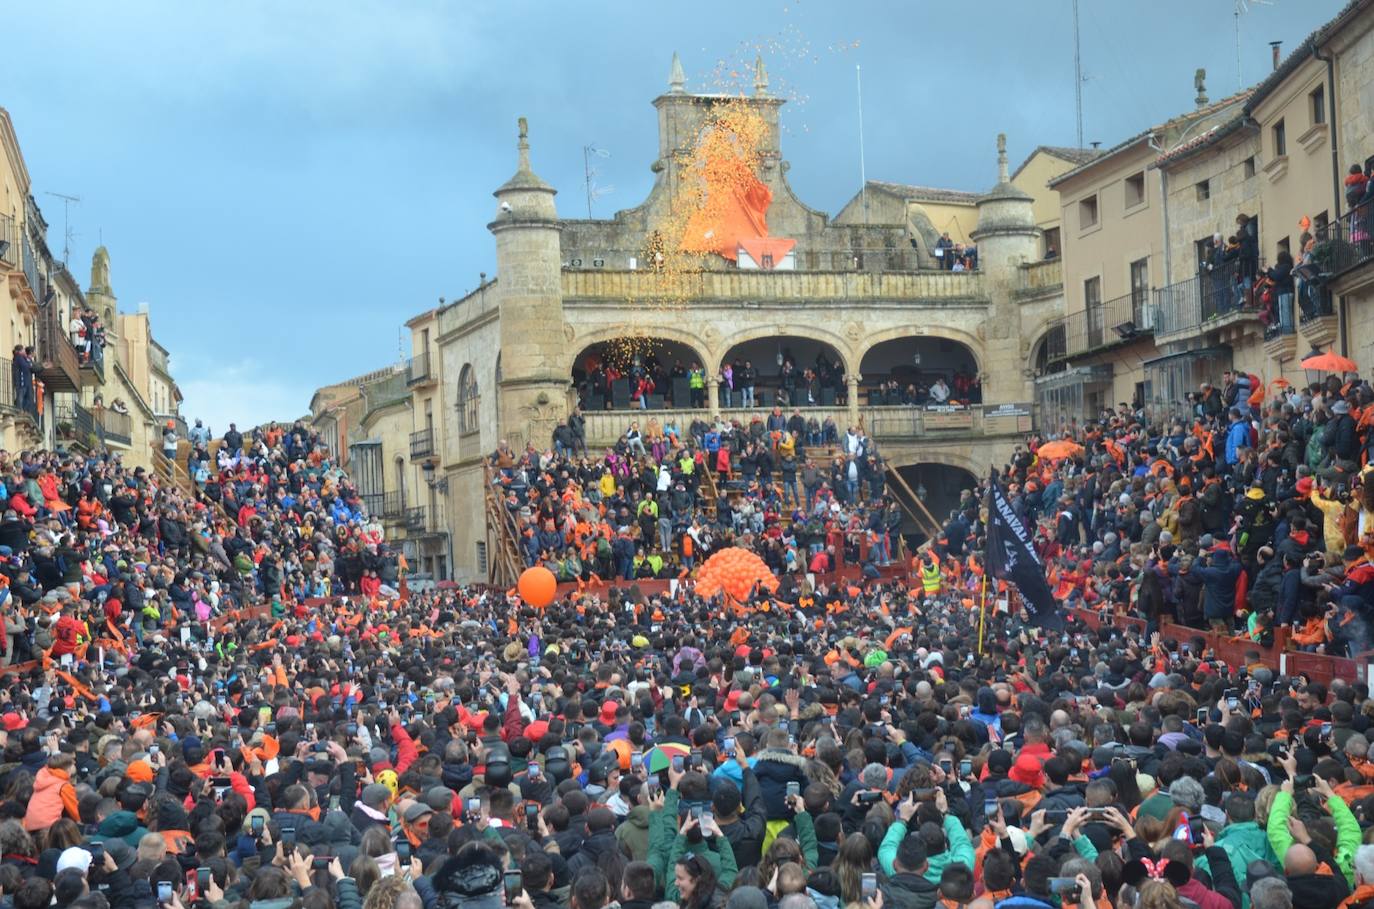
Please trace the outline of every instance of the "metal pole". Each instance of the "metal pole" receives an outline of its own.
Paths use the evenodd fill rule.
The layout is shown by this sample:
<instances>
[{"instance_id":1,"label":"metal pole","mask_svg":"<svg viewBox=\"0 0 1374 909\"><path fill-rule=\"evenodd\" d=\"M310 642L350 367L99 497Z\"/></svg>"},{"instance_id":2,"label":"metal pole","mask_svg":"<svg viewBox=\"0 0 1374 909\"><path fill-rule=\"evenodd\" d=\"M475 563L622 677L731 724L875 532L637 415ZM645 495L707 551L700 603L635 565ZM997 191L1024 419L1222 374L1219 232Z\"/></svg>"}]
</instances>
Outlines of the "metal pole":
<instances>
[{"instance_id":1,"label":"metal pole","mask_svg":"<svg viewBox=\"0 0 1374 909\"><path fill-rule=\"evenodd\" d=\"M587 212L588 220L592 219L592 200L590 158L591 146L584 145L584 183L586 196Z\"/></svg>"},{"instance_id":2,"label":"metal pole","mask_svg":"<svg viewBox=\"0 0 1374 909\"><path fill-rule=\"evenodd\" d=\"M1238 90L1242 90L1244 86L1242 71L1241 40L1240 35L1240 21L1242 9L1241 4L1242 0L1236 0L1234 10L1234 24L1236 56L1237 82Z\"/></svg>"},{"instance_id":3,"label":"metal pole","mask_svg":"<svg viewBox=\"0 0 1374 909\"><path fill-rule=\"evenodd\" d=\"M1082 149L1084 144L1083 137L1082 104L1082 81L1081 54L1079 24L1079 7L1078 0L1073 0L1072 8L1073 17L1075 84L1076 128L1077 148Z\"/></svg>"},{"instance_id":4,"label":"metal pole","mask_svg":"<svg viewBox=\"0 0 1374 909\"><path fill-rule=\"evenodd\" d=\"M866 188L866 178L862 98L861 69L860 64L856 64L856 85L858 105L859 145L860 156L861 186L862 203L865 224L869 224L869 211Z\"/></svg>"}]
</instances>

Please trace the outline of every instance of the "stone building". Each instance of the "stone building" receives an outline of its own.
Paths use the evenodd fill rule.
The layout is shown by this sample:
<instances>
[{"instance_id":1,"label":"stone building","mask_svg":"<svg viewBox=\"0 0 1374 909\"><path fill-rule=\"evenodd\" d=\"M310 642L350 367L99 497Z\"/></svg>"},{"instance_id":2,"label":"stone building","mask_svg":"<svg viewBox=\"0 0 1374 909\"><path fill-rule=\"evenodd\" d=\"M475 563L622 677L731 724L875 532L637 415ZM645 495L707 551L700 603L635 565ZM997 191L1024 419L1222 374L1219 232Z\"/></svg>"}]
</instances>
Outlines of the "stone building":
<instances>
[{"instance_id":1,"label":"stone building","mask_svg":"<svg viewBox=\"0 0 1374 909\"><path fill-rule=\"evenodd\" d=\"M1144 200L1137 210L1116 212L1101 205L1101 228L1066 229L1064 256L1066 316L1049 334L1049 357L1042 356L1041 389L1097 385L1103 393L1078 395L1074 416L1089 416L1101 403L1138 398L1155 417L1186 413L1186 395L1230 367L1258 376L1268 385L1278 378L1301 384L1318 378L1299 365L1312 350L1335 350L1367 369L1374 363L1374 253L1365 226L1369 205L1352 216L1342 184L1350 166L1374 164L1374 124L1367 86L1374 83L1374 1L1355 0L1281 59L1276 48L1272 73L1251 89L1221 102L1206 104L1199 81L1199 110L1137 135L1101 160L1057 179L1067 226L1086 198L1116 199L1131 194L1131 179L1145 184ZM1282 252L1300 260L1305 237L1311 239L1318 275L1289 318L1262 322L1252 307L1234 306L1234 274L1202 267L1207 244L1216 234L1224 241L1237 232L1238 214L1256 221L1261 270L1274 264ZM1137 331L1126 340L1109 332L1124 320L1128 304ZM1132 279L1136 262L1144 263L1141 280Z\"/></svg>"},{"instance_id":2,"label":"stone building","mask_svg":"<svg viewBox=\"0 0 1374 909\"><path fill-rule=\"evenodd\" d=\"M1044 232L1037 221L1055 222L1051 190L1033 183L1046 164L1055 173L1075 165L1056 153L1021 168L1025 189L1013 182L1002 147L996 186L977 197L945 196L970 211L965 240L978 246L977 271L942 271L931 254L938 226L914 195L897 189L861 215L833 219L798 200L788 183L777 122L782 100L768 93L767 74L759 63L752 95L742 98L690 93L675 59L667 91L654 100L659 137L654 186L642 204L603 220L566 219L557 214L557 192L536 174L529 132L520 122L515 173L496 189L490 230L496 250L496 275L464 295L410 319L412 355L406 374L411 393L408 509L423 507L425 538L407 544L415 568L466 581L487 576L493 554L484 517L486 478L483 461L504 439L514 447L549 448L552 432L578 402L577 378L623 338L650 345L659 361L704 365L709 382L703 406L693 411L683 389L664 389L650 399L656 411L628 411L623 400L589 400L586 442L594 450L613 444L634 419L672 420L684 427L697 417L750 420L773 406L780 364L828 363L843 379L802 413L864 427L902 478L929 491L929 507L943 518L963 487L1004 457L1030 425L1034 375L1028 365L1033 344L1063 311L1059 261L1044 261ZM663 276L655 270L654 237L687 173L692 147L723 105L744 104L763 121L756 178L768 189L767 237L783 239L786 253L753 255L742 240L737 260L713 254L683 281L679 300L661 302ZM982 381L978 402L940 409L897 405L882 395L879 385L962 373ZM760 369L761 406L750 412L720 394L721 364L747 358ZM314 405L317 426L336 425L335 418Z\"/></svg>"}]
</instances>

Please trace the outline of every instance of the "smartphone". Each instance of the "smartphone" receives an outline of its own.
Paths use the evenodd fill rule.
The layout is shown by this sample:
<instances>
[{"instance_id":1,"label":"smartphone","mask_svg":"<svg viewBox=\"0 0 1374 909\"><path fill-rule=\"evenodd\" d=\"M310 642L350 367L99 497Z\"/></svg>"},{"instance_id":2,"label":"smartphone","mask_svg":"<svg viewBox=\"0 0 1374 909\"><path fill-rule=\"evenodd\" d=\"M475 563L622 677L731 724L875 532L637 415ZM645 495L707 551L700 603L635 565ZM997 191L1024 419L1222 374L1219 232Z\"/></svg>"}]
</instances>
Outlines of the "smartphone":
<instances>
[{"instance_id":1,"label":"smartphone","mask_svg":"<svg viewBox=\"0 0 1374 909\"><path fill-rule=\"evenodd\" d=\"M158 744L154 743L150 744L148 750L150 755L155 755L159 753L160 749Z\"/></svg>"},{"instance_id":2,"label":"smartphone","mask_svg":"<svg viewBox=\"0 0 1374 909\"><path fill-rule=\"evenodd\" d=\"M403 839L396 844L396 854L399 863L409 863L411 856L411 847L408 841Z\"/></svg>"},{"instance_id":3,"label":"smartphone","mask_svg":"<svg viewBox=\"0 0 1374 909\"><path fill-rule=\"evenodd\" d=\"M157 901L162 904L170 903L173 895L173 889L171 881L157 881Z\"/></svg>"},{"instance_id":4,"label":"smartphone","mask_svg":"<svg viewBox=\"0 0 1374 909\"><path fill-rule=\"evenodd\" d=\"M522 871L518 870L508 870L504 872L503 878L505 901L507 905L513 904L523 893Z\"/></svg>"},{"instance_id":5,"label":"smartphone","mask_svg":"<svg viewBox=\"0 0 1374 909\"><path fill-rule=\"evenodd\" d=\"M538 831L539 809L538 805L532 804L526 805L526 819L528 828L533 831Z\"/></svg>"},{"instance_id":6,"label":"smartphone","mask_svg":"<svg viewBox=\"0 0 1374 909\"><path fill-rule=\"evenodd\" d=\"M480 798L469 798L466 802L466 812L470 815L476 815L480 813L481 806L481 802Z\"/></svg>"},{"instance_id":7,"label":"smartphone","mask_svg":"<svg viewBox=\"0 0 1374 909\"><path fill-rule=\"evenodd\" d=\"M255 838L260 838L264 829L264 818L259 815L253 815L250 820L250 827L252 834Z\"/></svg>"},{"instance_id":8,"label":"smartphone","mask_svg":"<svg viewBox=\"0 0 1374 909\"><path fill-rule=\"evenodd\" d=\"M692 806L689 810L689 814L692 819L699 822L702 816L703 810L701 806Z\"/></svg>"},{"instance_id":9,"label":"smartphone","mask_svg":"<svg viewBox=\"0 0 1374 909\"><path fill-rule=\"evenodd\" d=\"M789 797L800 795L800 784L796 781L789 781L786 785L786 795Z\"/></svg>"},{"instance_id":10,"label":"smartphone","mask_svg":"<svg viewBox=\"0 0 1374 909\"><path fill-rule=\"evenodd\" d=\"M972 775L972 763L971 759L965 758L960 761L959 768L959 775L962 777L966 777Z\"/></svg>"},{"instance_id":11,"label":"smartphone","mask_svg":"<svg viewBox=\"0 0 1374 909\"><path fill-rule=\"evenodd\" d=\"M1000 808L999 801L995 798L985 799L985 816L988 818L993 818L997 816Z\"/></svg>"},{"instance_id":12,"label":"smartphone","mask_svg":"<svg viewBox=\"0 0 1374 909\"><path fill-rule=\"evenodd\" d=\"M1060 895L1072 893L1078 889L1079 885L1075 877L1051 877L1049 880L1049 885L1051 892Z\"/></svg>"},{"instance_id":13,"label":"smartphone","mask_svg":"<svg viewBox=\"0 0 1374 909\"><path fill-rule=\"evenodd\" d=\"M671 767L674 772L681 773L685 771L685 761L683 755L679 754L674 754L671 760Z\"/></svg>"},{"instance_id":14,"label":"smartphone","mask_svg":"<svg viewBox=\"0 0 1374 909\"><path fill-rule=\"evenodd\" d=\"M196 869L197 889L197 893L202 896L208 893L212 873L211 868L202 866ZM326 865L328 864L328 860L326 860Z\"/></svg>"},{"instance_id":15,"label":"smartphone","mask_svg":"<svg viewBox=\"0 0 1374 909\"><path fill-rule=\"evenodd\" d=\"M736 741L734 737L726 737L723 742L723 749L726 755L732 758L736 756Z\"/></svg>"},{"instance_id":16,"label":"smartphone","mask_svg":"<svg viewBox=\"0 0 1374 909\"><path fill-rule=\"evenodd\" d=\"M1226 690L1224 695L1227 703L1228 709L1233 711L1239 709L1239 693L1238 689L1231 688Z\"/></svg>"},{"instance_id":17,"label":"smartphone","mask_svg":"<svg viewBox=\"0 0 1374 909\"><path fill-rule=\"evenodd\" d=\"M199 888L199 877L197 869L189 869L185 875L185 883L187 895L190 901L194 902L199 898L201 891Z\"/></svg>"},{"instance_id":18,"label":"smartphone","mask_svg":"<svg viewBox=\"0 0 1374 909\"><path fill-rule=\"evenodd\" d=\"M1067 817L1068 811L1063 809L1057 810L1045 810L1044 816L1045 822L1054 825L1061 825L1066 821Z\"/></svg>"},{"instance_id":19,"label":"smartphone","mask_svg":"<svg viewBox=\"0 0 1374 909\"><path fill-rule=\"evenodd\" d=\"M358 724L355 722L350 722L345 724L345 732L350 738L356 736L358 732Z\"/></svg>"},{"instance_id":20,"label":"smartphone","mask_svg":"<svg viewBox=\"0 0 1374 909\"><path fill-rule=\"evenodd\" d=\"M864 902L873 899L877 891L877 875L874 873L864 873L861 877L861 891Z\"/></svg>"},{"instance_id":21,"label":"smartphone","mask_svg":"<svg viewBox=\"0 0 1374 909\"><path fill-rule=\"evenodd\" d=\"M542 779L542 768L536 763L530 763L527 768L527 778L532 781L536 781Z\"/></svg>"},{"instance_id":22,"label":"smartphone","mask_svg":"<svg viewBox=\"0 0 1374 909\"><path fill-rule=\"evenodd\" d=\"M699 820L703 827L708 826L715 821L712 809L702 809Z\"/></svg>"},{"instance_id":23,"label":"smartphone","mask_svg":"<svg viewBox=\"0 0 1374 909\"><path fill-rule=\"evenodd\" d=\"M328 810L332 812L340 810L341 806L340 796L336 795L332 795L329 799L328 804Z\"/></svg>"},{"instance_id":24,"label":"smartphone","mask_svg":"<svg viewBox=\"0 0 1374 909\"><path fill-rule=\"evenodd\" d=\"M689 752L688 759L688 766L692 769L700 769L702 766L702 753L698 750L693 750Z\"/></svg>"},{"instance_id":25,"label":"smartphone","mask_svg":"<svg viewBox=\"0 0 1374 909\"><path fill-rule=\"evenodd\" d=\"M1321 724L1320 736L1324 739L1329 738L1332 734L1333 726L1330 722Z\"/></svg>"},{"instance_id":26,"label":"smartphone","mask_svg":"<svg viewBox=\"0 0 1374 909\"><path fill-rule=\"evenodd\" d=\"M1199 726L1207 725L1209 720L1209 710L1205 707L1198 707L1196 715L1196 724Z\"/></svg>"},{"instance_id":27,"label":"smartphone","mask_svg":"<svg viewBox=\"0 0 1374 909\"><path fill-rule=\"evenodd\" d=\"M642 751L632 751L630 758L630 766L631 770L637 772L641 770L643 766L643 755Z\"/></svg>"},{"instance_id":28,"label":"smartphone","mask_svg":"<svg viewBox=\"0 0 1374 909\"><path fill-rule=\"evenodd\" d=\"M281 829L281 841L284 852L294 848L296 843L296 832L294 827L285 827Z\"/></svg>"}]
</instances>

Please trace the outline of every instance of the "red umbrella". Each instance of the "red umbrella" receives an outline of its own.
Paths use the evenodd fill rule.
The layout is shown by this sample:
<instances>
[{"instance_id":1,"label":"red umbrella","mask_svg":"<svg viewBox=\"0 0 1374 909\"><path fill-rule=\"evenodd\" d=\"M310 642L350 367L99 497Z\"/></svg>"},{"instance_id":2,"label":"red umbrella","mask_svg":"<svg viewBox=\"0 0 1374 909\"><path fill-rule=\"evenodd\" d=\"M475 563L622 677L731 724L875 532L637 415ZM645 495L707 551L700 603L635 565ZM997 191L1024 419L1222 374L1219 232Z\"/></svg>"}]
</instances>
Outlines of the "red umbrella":
<instances>
[{"instance_id":1,"label":"red umbrella","mask_svg":"<svg viewBox=\"0 0 1374 909\"><path fill-rule=\"evenodd\" d=\"M1311 356L1301 361L1301 367L1306 370L1343 373L1358 373L1358 367L1355 361L1328 351L1328 352Z\"/></svg>"}]
</instances>

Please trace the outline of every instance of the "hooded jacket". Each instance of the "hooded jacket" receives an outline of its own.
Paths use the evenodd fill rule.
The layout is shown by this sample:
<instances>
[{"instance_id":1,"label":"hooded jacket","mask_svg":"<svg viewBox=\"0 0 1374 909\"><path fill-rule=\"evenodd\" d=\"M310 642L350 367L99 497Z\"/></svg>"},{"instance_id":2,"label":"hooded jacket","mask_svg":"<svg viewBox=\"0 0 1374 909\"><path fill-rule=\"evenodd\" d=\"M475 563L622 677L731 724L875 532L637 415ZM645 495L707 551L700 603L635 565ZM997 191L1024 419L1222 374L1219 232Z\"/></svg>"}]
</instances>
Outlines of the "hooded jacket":
<instances>
[{"instance_id":1,"label":"hooded jacket","mask_svg":"<svg viewBox=\"0 0 1374 909\"><path fill-rule=\"evenodd\" d=\"M68 771L45 767L40 768L35 778L33 795L29 802L23 822L24 829L31 832L48 828L65 814L80 824L80 815L74 787L70 783Z\"/></svg>"},{"instance_id":2,"label":"hooded jacket","mask_svg":"<svg viewBox=\"0 0 1374 909\"><path fill-rule=\"evenodd\" d=\"M805 773L806 759L787 751L766 749L757 752L753 772L759 784L766 814L769 820L789 819L791 815L785 804L787 782L796 782L803 791L810 782Z\"/></svg>"},{"instance_id":3,"label":"hooded jacket","mask_svg":"<svg viewBox=\"0 0 1374 909\"><path fill-rule=\"evenodd\" d=\"M1214 847L1224 850L1229 858L1232 872L1242 896L1242 907L1249 907L1249 897L1245 879L1248 867L1252 861L1262 861L1276 866L1280 864L1274 855L1266 833L1255 821L1238 823L1228 823L1216 838ZM1215 882L1215 875L1211 875L1209 859L1205 855L1197 858L1195 865L1196 869L1208 872Z\"/></svg>"},{"instance_id":4,"label":"hooded jacket","mask_svg":"<svg viewBox=\"0 0 1374 909\"><path fill-rule=\"evenodd\" d=\"M644 805L636 805L630 811L623 822L616 828L615 836L621 847L628 850L633 861L645 861L648 855L649 841L650 808Z\"/></svg>"},{"instance_id":5,"label":"hooded jacket","mask_svg":"<svg viewBox=\"0 0 1374 909\"><path fill-rule=\"evenodd\" d=\"M884 906L893 909L932 909L939 904L940 893L938 884L932 883L922 875L910 872L902 872L889 876L880 886L884 899Z\"/></svg>"}]
</instances>

